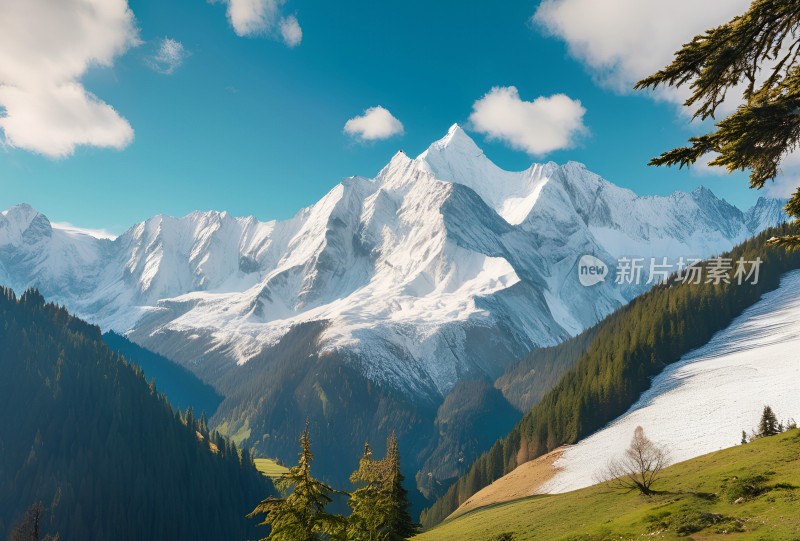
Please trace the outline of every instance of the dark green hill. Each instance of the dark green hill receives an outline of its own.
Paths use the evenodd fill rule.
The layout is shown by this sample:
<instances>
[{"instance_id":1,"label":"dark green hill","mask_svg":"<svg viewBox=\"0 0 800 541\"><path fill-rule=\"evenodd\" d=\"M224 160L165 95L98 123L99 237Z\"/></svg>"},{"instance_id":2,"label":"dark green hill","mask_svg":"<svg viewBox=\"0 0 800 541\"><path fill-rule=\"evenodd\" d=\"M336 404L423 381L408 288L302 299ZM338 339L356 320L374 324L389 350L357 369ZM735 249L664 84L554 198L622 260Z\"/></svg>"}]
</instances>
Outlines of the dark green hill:
<instances>
[{"instance_id":1,"label":"dark green hill","mask_svg":"<svg viewBox=\"0 0 800 541\"><path fill-rule=\"evenodd\" d=\"M576 359L580 358L588 349L594 339L598 326L594 326L578 335L555 346L536 349L517 362L508 367L502 376L495 381L495 386L500 389L507 400L522 412L528 412L539 402L546 393L556 386L563 375L574 366Z\"/></svg>"},{"instance_id":2,"label":"dark green hill","mask_svg":"<svg viewBox=\"0 0 800 541\"><path fill-rule=\"evenodd\" d=\"M103 334L103 339L111 350L123 356L130 362L138 366L144 373L145 378L149 381L155 380L155 385L159 392L165 394L173 407L184 411L191 407L198 414L204 412L209 418L215 413L223 399L212 387L201 380L187 369L171 360L134 343L122 336L112 331Z\"/></svg>"},{"instance_id":3,"label":"dark green hill","mask_svg":"<svg viewBox=\"0 0 800 541\"><path fill-rule=\"evenodd\" d=\"M778 287L781 275L790 270L800 268L800 251L791 252L764 245L769 237L789 234L789 226L769 230L735 248L723 257L751 261L760 256L762 262L758 284L683 284L673 277L665 284L659 285L609 316L594 328L584 332L590 334L588 346L584 348L583 337L567 342L548 353L549 365L567 371L552 390L546 393L506 437L498 441L472 465L471 470L456 483L430 508L423 513L422 520L426 528L439 523L474 493L511 471L518 465L542 455L562 445L574 443L602 427L626 411L650 385L651 378L684 354L708 342L714 333L724 328L745 309L759 300L762 294ZM575 356L558 354L559 347L573 350ZM524 379L529 372L522 367L515 377ZM504 384L513 387L513 377Z\"/></svg>"},{"instance_id":4,"label":"dark green hill","mask_svg":"<svg viewBox=\"0 0 800 541\"><path fill-rule=\"evenodd\" d=\"M210 434L192 414L176 415L165 398L148 385L141 372L105 346L98 328L70 316L63 308L45 302L39 293L31 290L18 299L11 290L0 288L0 491L0 539L5 539L11 527L33 503L43 503L42 533L58 533L61 540L186 541L256 538L258 532L244 514L272 490L270 483L256 471L249 456L215 434Z\"/></svg>"},{"instance_id":5,"label":"dark green hill","mask_svg":"<svg viewBox=\"0 0 800 541\"><path fill-rule=\"evenodd\" d=\"M424 451L425 462L416 479L418 487L423 487L425 496L431 496L430 501L443 494L449 486L468 470L474 460L500 437L508 433L520 418L520 413L509 404L500 391L484 380L458 382L438 408L434 423L437 431L436 443Z\"/></svg>"}]
</instances>

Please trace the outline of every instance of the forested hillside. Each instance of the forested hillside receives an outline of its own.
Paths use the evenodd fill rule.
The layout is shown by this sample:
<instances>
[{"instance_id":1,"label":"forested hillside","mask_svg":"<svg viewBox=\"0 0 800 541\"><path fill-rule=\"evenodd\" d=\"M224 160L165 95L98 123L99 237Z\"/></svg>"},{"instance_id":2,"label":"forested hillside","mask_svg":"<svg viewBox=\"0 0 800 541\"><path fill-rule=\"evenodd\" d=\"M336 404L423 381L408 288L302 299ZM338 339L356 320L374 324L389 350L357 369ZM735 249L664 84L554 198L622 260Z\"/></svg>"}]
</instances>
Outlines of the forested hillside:
<instances>
[{"instance_id":1,"label":"forested hillside","mask_svg":"<svg viewBox=\"0 0 800 541\"><path fill-rule=\"evenodd\" d=\"M184 411L191 407L198 415L203 411L209 419L216 411L223 399L211 386L201 380L187 369L165 357L142 347L122 336L112 331L103 334L103 339L112 351L117 352L144 372L144 375L148 382L155 380L156 389L161 393L165 394L173 407Z\"/></svg>"},{"instance_id":2,"label":"forested hillside","mask_svg":"<svg viewBox=\"0 0 800 541\"><path fill-rule=\"evenodd\" d=\"M522 412L527 412L540 401L542 397L556 385L564 374L574 366L575 360L585 353L590 346L599 326L595 325L578 335L563 342L557 346L535 349L519 361L509 366L501 377L496 380L495 385L500 390L507 400Z\"/></svg>"},{"instance_id":3,"label":"forested hillside","mask_svg":"<svg viewBox=\"0 0 800 541\"><path fill-rule=\"evenodd\" d=\"M149 385L140 371L107 348L97 328L71 316L62 308L45 302L39 293L31 290L18 298L10 289L0 288L0 493L0 540L4 538L31 506L41 502L40 535L58 534L61 540L208 540L257 538L258 532L244 514L273 490L270 483L255 470L248 452L239 450L217 434L209 434L203 420L198 420L191 411L184 415L173 412L166 398Z\"/></svg>"},{"instance_id":4,"label":"forested hillside","mask_svg":"<svg viewBox=\"0 0 800 541\"><path fill-rule=\"evenodd\" d=\"M714 283L691 284L679 282L674 276L665 284L656 287L606 318L597 327L585 332L594 334L586 351L571 361L573 366L504 439L498 441L474 463L469 472L448 490L421 518L427 528L444 519L471 495L521 464L565 444L571 444L595 431L625 412L650 385L650 378L660 372L665 365L677 361L681 355L707 342L714 333L724 328L745 309L757 301L763 293L778 288L780 276L788 270L800 268L800 252L765 246L771 236L789 234L789 225L769 230L738 246L722 257L751 261L760 257L762 262L758 284ZM565 343L564 347L580 352L579 340ZM559 359L551 350L548 358Z\"/></svg>"},{"instance_id":5,"label":"forested hillside","mask_svg":"<svg viewBox=\"0 0 800 541\"><path fill-rule=\"evenodd\" d=\"M421 488L429 503L445 493L447 488L461 476L466 473L474 460L500 437L508 433L519 420L521 415L490 382L483 380L459 382L446 397L437 411L435 425L438 434L437 443L424 451L425 462L423 468L417 475L417 486Z\"/></svg>"}]
</instances>

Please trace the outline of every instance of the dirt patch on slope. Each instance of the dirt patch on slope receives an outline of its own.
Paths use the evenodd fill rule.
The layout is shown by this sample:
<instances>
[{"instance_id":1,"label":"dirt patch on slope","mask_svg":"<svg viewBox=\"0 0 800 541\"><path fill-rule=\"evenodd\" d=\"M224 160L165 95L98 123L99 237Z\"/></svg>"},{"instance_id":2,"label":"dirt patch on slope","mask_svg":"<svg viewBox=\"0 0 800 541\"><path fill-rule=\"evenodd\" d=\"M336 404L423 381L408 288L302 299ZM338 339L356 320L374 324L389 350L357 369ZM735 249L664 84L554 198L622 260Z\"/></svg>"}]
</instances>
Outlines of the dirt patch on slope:
<instances>
[{"instance_id":1,"label":"dirt patch on slope","mask_svg":"<svg viewBox=\"0 0 800 541\"><path fill-rule=\"evenodd\" d=\"M478 508L497 503L505 502L537 494L538 489L555 475L558 471L554 466L554 462L558 460L564 452L565 448L558 448L545 455L521 465L514 470L478 492L471 497L449 516L448 520Z\"/></svg>"}]
</instances>

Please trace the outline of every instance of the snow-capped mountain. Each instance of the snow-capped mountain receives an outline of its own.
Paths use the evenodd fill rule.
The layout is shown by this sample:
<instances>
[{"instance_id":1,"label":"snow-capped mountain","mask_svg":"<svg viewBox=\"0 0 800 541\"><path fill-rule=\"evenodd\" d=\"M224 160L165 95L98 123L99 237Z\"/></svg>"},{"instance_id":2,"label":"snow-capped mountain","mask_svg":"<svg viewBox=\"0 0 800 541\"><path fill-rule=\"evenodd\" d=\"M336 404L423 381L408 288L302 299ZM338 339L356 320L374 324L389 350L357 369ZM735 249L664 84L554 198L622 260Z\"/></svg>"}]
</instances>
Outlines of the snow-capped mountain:
<instances>
[{"instance_id":1,"label":"snow-capped mountain","mask_svg":"<svg viewBox=\"0 0 800 541\"><path fill-rule=\"evenodd\" d=\"M460 127L456 126L414 160L399 151L375 178L349 177L333 188L322 200L286 221L261 222L217 212L196 212L180 219L158 215L129 229L116 239L100 238L70 228L54 227L46 217L24 204L5 211L0 218L0 282L19 290L34 286L81 317L129 336L150 348L193 366L201 366L209 356L242 365L277 343L291 329L302 323L324 322L319 351L343 354L369 379L412 395L443 396L459 380L482 376L496 377L508 363L537 346L551 345L591 325L648 286L618 286L610 279L588 289L578 282L576 264L581 254L594 254L612 268L619 256L704 257L723 251L764 228L786 220L780 201L762 199L745 214L705 189L663 197L642 197L616 186L578 164L535 164L523 172L507 172L494 165Z\"/></svg>"},{"instance_id":2,"label":"snow-capped mountain","mask_svg":"<svg viewBox=\"0 0 800 541\"><path fill-rule=\"evenodd\" d=\"M618 257L703 257L722 252L764 228L787 220L780 201L762 199L745 213L703 189L661 197L642 197L616 186L578 164L535 164L523 172L505 172L491 162L460 127L456 126L414 160L399 151L375 178L345 178L317 203L285 221L261 222L217 212L195 212L182 218L155 216L114 238L52 222L26 204L0 213L0 283L19 291L36 286L47 299L66 305L71 312L189 367L225 397L210 424L262 455L293 461L298 430L310 418L316 444L325 450L314 465L333 484L342 483L366 441L382 441L395 430L409 468L424 496L435 496L482 451L480 441L494 441L518 412L493 387L475 380L494 381L508 365L538 346L551 345L590 326L649 287L646 264L641 283L617 285L613 278ZM609 266L606 279L590 287L581 286L577 264L582 255L593 255ZM479 438L449 426L456 417L465 426L484 426Z\"/></svg>"}]
</instances>

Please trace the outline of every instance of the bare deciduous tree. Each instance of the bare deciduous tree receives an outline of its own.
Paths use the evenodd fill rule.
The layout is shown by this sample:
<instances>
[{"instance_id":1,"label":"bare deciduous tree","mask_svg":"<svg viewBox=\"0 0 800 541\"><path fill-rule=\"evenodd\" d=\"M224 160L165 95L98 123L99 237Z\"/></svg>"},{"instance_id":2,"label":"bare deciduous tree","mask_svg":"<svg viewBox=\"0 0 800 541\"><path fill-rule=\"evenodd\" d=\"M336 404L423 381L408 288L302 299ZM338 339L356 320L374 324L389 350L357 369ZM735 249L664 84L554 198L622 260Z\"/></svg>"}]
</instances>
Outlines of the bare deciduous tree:
<instances>
[{"instance_id":1,"label":"bare deciduous tree","mask_svg":"<svg viewBox=\"0 0 800 541\"><path fill-rule=\"evenodd\" d=\"M629 491L638 490L645 495L653 494L652 486L659 477L664 468L669 465L669 453L666 447L656 444L646 437L643 428L640 426L636 428L630 445L621 458L610 460L602 476L602 481L615 488Z\"/></svg>"}]
</instances>

